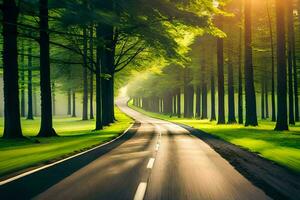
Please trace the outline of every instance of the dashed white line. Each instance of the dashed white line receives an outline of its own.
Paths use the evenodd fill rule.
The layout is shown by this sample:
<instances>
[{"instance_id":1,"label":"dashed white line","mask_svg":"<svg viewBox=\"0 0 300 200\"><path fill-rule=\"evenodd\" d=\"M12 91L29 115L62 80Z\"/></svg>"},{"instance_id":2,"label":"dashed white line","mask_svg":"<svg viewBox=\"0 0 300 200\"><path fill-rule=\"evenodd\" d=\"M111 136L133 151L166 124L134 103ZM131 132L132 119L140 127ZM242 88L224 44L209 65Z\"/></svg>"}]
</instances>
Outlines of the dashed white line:
<instances>
[{"instance_id":1,"label":"dashed white line","mask_svg":"<svg viewBox=\"0 0 300 200\"><path fill-rule=\"evenodd\" d=\"M159 146L161 145L157 144L156 143L156 147L155 150L158 151L159 150Z\"/></svg>"},{"instance_id":2,"label":"dashed white line","mask_svg":"<svg viewBox=\"0 0 300 200\"><path fill-rule=\"evenodd\" d=\"M148 163L147 166L148 169L152 169L154 164L155 159L154 158L150 158Z\"/></svg>"},{"instance_id":3,"label":"dashed white line","mask_svg":"<svg viewBox=\"0 0 300 200\"><path fill-rule=\"evenodd\" d=\"M134 199L135 200L142 200L144 199L145 191L146 193L147 183L145 182L141 182L138 187L135 194Z\"/></svg>"}]
</instances>

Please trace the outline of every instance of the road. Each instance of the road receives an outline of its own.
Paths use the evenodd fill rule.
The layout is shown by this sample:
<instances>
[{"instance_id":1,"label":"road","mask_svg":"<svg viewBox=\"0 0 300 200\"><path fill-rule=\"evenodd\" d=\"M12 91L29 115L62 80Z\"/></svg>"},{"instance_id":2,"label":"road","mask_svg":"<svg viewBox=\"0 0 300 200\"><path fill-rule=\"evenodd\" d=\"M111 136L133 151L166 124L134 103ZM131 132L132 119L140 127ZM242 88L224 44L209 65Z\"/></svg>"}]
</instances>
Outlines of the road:
<instances>
[{"instance_id":1,"label":"road","mask_svg":"<svg viewBox=\"0 0 300 200\"><path fill-rule=\"evenodd\" d=\"M231 199L270 199L264 192L252 184L237 171L225 160L205 143L199 139L189 134L187 130L168 122L148 117L127 107L125 99L120 99L117 103L121 110L136 120L140 125L133 128L136 133L130 133L123 141L111 148L97 153L93 152L89 153L82 158L67 162L46 170L15 181L0 189L7 198L12 197L43 199L100 199L109 200L118 199L123 200L160 199L165 200L170 199L174 200L214 199L220 200ZM33 181L38 189L32 190Z\"/></svg>"}]
</instances>

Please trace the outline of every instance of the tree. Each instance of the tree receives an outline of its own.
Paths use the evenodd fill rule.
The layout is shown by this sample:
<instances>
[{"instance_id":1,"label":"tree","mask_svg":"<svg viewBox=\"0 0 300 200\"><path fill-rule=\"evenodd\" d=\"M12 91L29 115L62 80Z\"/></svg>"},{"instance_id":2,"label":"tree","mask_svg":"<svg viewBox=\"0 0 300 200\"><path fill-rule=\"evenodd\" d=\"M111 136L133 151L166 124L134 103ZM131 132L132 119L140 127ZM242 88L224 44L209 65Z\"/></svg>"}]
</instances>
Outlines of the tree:
<instances>
[{"instance_id":1,"label":"tree","mask_svg":"<svg viewBox=\"0 0 300 200\"><path fill-rule=\"evenodd\" d=\"M57 135L53 127L52 116L51 88L50 73L50 49L49 36L48 13L48 0L39 0L39 15L40 23L39 21L40 29L40 37L39 41L40 47L40 79L41 101L41 123L40 130L38 134L39 137L46 137L57 136Z\"/></svg>"},{"instance_id":2,"label":"tree","mask_svg":"<svg viewBox=\"0 0 300 200\"><path fill-rule=\"evenodd\" d=\"M285 20L283 16L285 16L285 2L284 2L280 0L276 0L276 15L277 37L277 102L281 102L277 104L277 120L275 130L279 131L288 130L287 111L287 78L286 63L285 32Z\"/></svg>"},{"instance_id":3,"label":"tree","mask_svg":"<svg viewBox=\"0 0 300 200\"><path fill-rule=\"evenodd\" d=\"M225 117L224 98L224 56L223 49L224 47L224 43L223 38L217 38L217 64L218 88L218 124L225 124ZM218 28L222 30L223 26L223 16L219 16L218 23Z\"/></svg>"},{"instance_id":4,"label":"tree","mask_svg":"<svg viewBox=\"0 0 300 200\"><path fill-rule=\"evenodd\" d=\"M246 103L246 117L245 126L257 126L258 124L257 119L256 102L256 98L254 84L253 70L252 55L252 26L251 9L252 5L251 4L251 0L245 0L245 10L244 8L245 16L245 67L245 71L244 69L245 77L245 93L246 99L245 97Z\"/></svg>"},{"instance_id":5,"label":"tree","mask_svg":"<svg viewBox=\"0 0 300 200\"><path fill-rule=\"evenodd\" d=\"M275 95L275 62L274 49L273 32L271 16L269 9L269 1L267 0L266 3L267 12L268 20L270 41L271 55L271 65L272 69L271 74L272 75L271 80L272 81L271 86L272 106L272 121L276 122L276 112Z\"/></svg>"},{"instance_id":6,"label":"tree","mask_svg":"<svg viewBox=\"0 0 300 200\"><path fill-rule=\"evenodd\" d=\"M33 95L32 91L33 86L32 81L32 49L31 44L30 42L28 49L28 70L27 68L28 78L27 84L28 92L28 109L27 118L28 120L32 120L34 119L33 114Z\"/></svg>"},{"instance_id":7,"label":"tree","mask_svg":"<svg viewBox=\"0 0 300 200\"><path fill-rule=\"evenodd\" d=\"M3 0L2 8L3 24L2 23L3 29L2 33L3 37L3 70L4 92L4 129L3 138L23 138L22 134L20 118L19 98L18 73L18 61L17 38L17 22L19 14L19 9L16 4L15 0Z\"/></svg>"}]
</instances>

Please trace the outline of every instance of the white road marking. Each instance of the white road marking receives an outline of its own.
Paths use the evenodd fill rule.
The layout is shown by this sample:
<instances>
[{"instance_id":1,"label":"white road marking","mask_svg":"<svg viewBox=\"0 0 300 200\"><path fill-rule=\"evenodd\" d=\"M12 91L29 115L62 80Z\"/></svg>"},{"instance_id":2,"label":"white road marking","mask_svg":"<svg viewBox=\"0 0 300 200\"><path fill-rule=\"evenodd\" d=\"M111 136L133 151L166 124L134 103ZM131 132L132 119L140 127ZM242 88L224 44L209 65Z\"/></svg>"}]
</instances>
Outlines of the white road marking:
<instances>
[{"instance_id":1,"label":"white road marking","mask_svg":"<svg viewBox=\"0 0 300 200\"><path fill-rule=\"evenodd\" d=\"M147 183L145 182L141 182L138 187L134 197L134 200L142 200L144 199L145 191L146 193Z\"/></svg>"},{"instance_id":2,"label":"white road marking","mask_svg":"<svg viewBox=\"0 0 300 200\"><path fill-rule=\"evenodd\" d=\"M148 169L152 169L154 164L155 159L154 158L150 158L147 166Z\"/></svg>"},{"instance_id":3,"label":"white road marking","mask_svg":"<svg viewBox=\"0 0 300 200\"><path fill-rule=\"evenodd\" d=\"M156 149L154 150L158 151L159 150L159 146L161 145L157 144L156 145Z\"/></svg>"},{"instance_id":4,"label":"white road marking","mask_svg":"<svg viewBox=\"0 0 300 200\"><path fill-rule=\"evenodd\" d=\"M121 137L132 128L134 124L133 124L129 126L121 135L110 141L100 145L93 148L80 153L74 155L58 161L41 167L36 169L34 169L16 176L10 178L3 181L0 181L0 186L4 185L8 183L21 178L39 171L45 169L63 162L79 156L87 153L94 150L109 144L115 141Z\"/></svg>"}]
</instances>

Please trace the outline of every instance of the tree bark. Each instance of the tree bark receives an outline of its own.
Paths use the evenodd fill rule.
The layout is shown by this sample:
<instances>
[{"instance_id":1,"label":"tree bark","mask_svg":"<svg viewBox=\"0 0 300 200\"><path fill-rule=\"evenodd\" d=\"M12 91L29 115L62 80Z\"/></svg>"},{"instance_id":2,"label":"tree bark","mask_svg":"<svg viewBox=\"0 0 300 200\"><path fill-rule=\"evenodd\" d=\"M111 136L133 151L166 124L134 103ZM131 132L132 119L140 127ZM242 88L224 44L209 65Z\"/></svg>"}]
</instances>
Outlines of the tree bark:
<instances>
[{"instance_id":1,"label":"tree bark","mask_svg":"<svg viewBox=\"0 0 300 200\"><path fill-rule=\"evenodd\" d=\"M67 114L70 115L71 115L71 109L72 111L71 106L71 89L68 89L68 95L67 93L68 97L68 109Z\"/></svg>"},{"instance_id":2,"label":"tree bark","mask_svg":"<svg viewBox=\"0 0 300 200\"><path fill-rule=\"evenodd\" d=\"M265 80L265 89L264 87L265 91L265 107L266 113L265 112L266 115L267 120L269 117L269 103L268 98L269 100L268 96L269 98L268 84L268 80L265 79L264 82Z\"/></svg>"},{"instance_id":3,"label":"tree bark","mask_svg":"<svg viewBox=\"0 0 300 200\"><path fill-rule=\"evenodd\" d=\"M252 5L251 0L245 0L245 53L245 80L246 112L246 119L245 126L257 126L258 124L257 119L256 102L256 98L254 84L253 70L252 51L252 18L251 14L252 10Z\"/></svg>"},{"instance_id":4,"label":"tree bark","mask_svg":"<svg viewBox=\"0 0 300 200\"><path fill-rule=\"evenodd\" d=\"M24 50L24 44L22 41L21 48L21 74L20 72L21 76L21 117L25 117L25 67Z\"/></svg>"},{"instance_id":5,"label":"tree bark","mask_svg":"<svg viewBox=\"0 0 300 200\"><path fill-rule=\"evenodd\" d=\"M211 66L211 116L210 120L213 121L217 120L216 119L215 103L215 81L214 68L213 70L214 66Z\"/></svg>"},{"instance_id":6,"label":"tree bark","mask_svg":"<svg viewBox=\"0 0 300 200\"><path fill-rule=\"evenodd\" d=\"M41 125L40 130L38 134L39 137L44 137L57 136L57 135L53 127L52 116L51 90L50 73L50 49L49 40L48 9L48 0L39 0L39 8L40 14L39 12L40 24L40 41L39 39L40 47L40 79L41 101Z\"/></svg>"},{"instance_id":7,"label":"tree bark","mask_svg":"<svg viewBox=\"0 0 300 200\"><path fill-rule=\"evenodd\" d=\"M56 90L55 86L55 82L52 82L52 113L54 117L56 114L56 98L55 93L56 92L55 88Z\"/></svg>"},{"instance_id":8,"label":"tree bark","mask_svg":"<svg viewBox=\"0 0 300 200\"><path fill-rule=\"evenodd\" d=\"M273 32L271 16L269 9L269 4L267 0L266 4L267 3L266 7L267 9L268 22L269 28L270 41L271 55L271 68L272 66L271 72L272 70L271 74L272 78L271 79L271 93L272 115L272 121L275 122L276 120L276 111L275 94L275 62L274 49Z\"/></svg>"},{"instance_id":9,"label":"tree bark","mask_svg":"<svg viewBox=\"0 0 300 200\"><path fill-rule=\"evenodd\" d=\"M28 48L28 80L27 84L28 90L28 109L27 118L28 120L32 120L34 119L33 114L33 102L32 85L32 58L31 53L32 55L32 51L31 44Z\"/></svg>"},{"instance_id":10,"label":"tree bark","mask_svg":"<svg viewBox=\"0 0 300 200\"><path fill-rule=\"evenodd\" d=\"M72 94L72 117L76 117L76 93L73 89Z\"/></svg>"},{"instance_id":11,"label":"tree bark","mask_svg":"<svg viewBox=\"0 0 300 200\"><path fill-rule=\"evenodd\" d=\"M196 117L199 118L201 117L201 90L200 86L197 86L196 89Z\"/></svg>"},{"instance_id":12,"label":"tree bark","mask_svg":"<svg viewBox=\"0 0 300 200\"><path fill-rule=\"evenodd\" d=\"M240 25L239 32L239 42L238 65L238 122L239 124L243 124L244 123L243 110L243 88L242 65L242 40L243 30L241 26ZM241 0L240 7L240 14L241 24L242 22L242 9L243 5Z\"/></svg>"},{"instance_id":13,"label":"tree bark","mask_svg":"<svg viewBox=\"0 0 300 200\"><path fill-rule=\"evenodd\" d=\"M264 99L265 95L265 86L264 84L265 80L264 82L265 77L263 76L262 75L261 86L261 119L265 119L265 97Z\"/></svg>"},{"instance_id":14,"label":"tree bark","mask_svg":"<svg viewBox=\"0 0 300 200\"><path fill-rule=\"evenodd\" d=\"M231 52L229 53L228 68L228 124L231 124L236 123L235 112L235 107L234 90L234 86L233 73L233 69L231 57ZM230 48L229 51L232 51L232 48Z\"/></svg>"},{"instance_id":15,"label":"tree bark","mask_svg":"<svg viewBox=\"0 0 300 200\"><path fill-rule=\"evenodd\" d=\"M100 62L101 54L101 50L102 48L99 42L97 43L96 52L96 93L96 119L95 130L99 130L103 129L102 118L102 93L101 74L101 60ZM101 41L101 27L98 25L96 28L96 36L98 41Z\"/></svg>"},{"instance_id":16,"label":"tree bark","mask_svg":"<svg viewBox=\"0 0 300 200\"><path fill-rule=\"evenodd\" d=\"M94 111L93 105L94 99L93 101L94 91L94 73L91 69L90 74L90 119L94 119ZM90 68L93 69L94 69L93 61L94 55L93 38L93 25L91 25L90 30L90 41L89 45L90 49Z\"/></svg>"},{"instance_id":17,"label":"tree bark","mask_svg":"<svg viewBox=\"0 0 300 200\"><path fill-rule=\"evenodd\" d=\"M295 89L293 86L293 82L295 82L293 79L293 74L294 76L297 80L297 71L295 55L295 43L294 26L293 5L294 1L292 0L288 0L287 3L287 8L288 36L288 85L289 93L288 91L289 97L289 124L295 125L295 118L294 107L296 107L298 103L294 105L294 98L296 101L296 93L294 97L294 94ZM293 68L294 69L294 75L293 73Z\"/></svg>"},{"instance_id":18,"label":"tree bark","mask_svg":"<svg viewBox=\"0 0 300 200\"><path fill-rule=\"evenodd\" d=\"M285 4L287 3L281 0L276 0L276 14L277 36L277 102L281 102L277 104L277 120L275 130L281 131L286 130L288 130L287 109L287 78L286 63L285 32L285 17L284 19L285 13Z\"/></svg>"},{"instance_id":19,"label":"tree bark","mask_svg":"<svg viewBox=\"0 0 300 200\"><path fill-rule=\"evenodd\" d=\"M218 38L217 41L217 59L218 71L217 69L218 77L218 122L216 123L221 124L225 124L225 117L224 98L224 55L223 50L224 46L224 42L223 38ZM223 18L224 17L220 16L218 22L218 28L222 30L223 28Z\"/></svg>"},{"instance_id":20,"label":"tree bark","mask_svg":"<svg viewBox=\"0 0 300 200\"><path fill-rule=\"evenodd\" d=\"M181 118L181 90L179 87L177 95L177 117L180 118Z\"/></svg>"},{"instance_id":21,"label":"tree bark","mask_svg":"<svg viewBox=\"0 0 300 200\"><path fill-rule=\"evenodd\" d=\"M82 120L88 120L88 82L87 67L88 63L87 62L87 30L85 26L83 29L83 76L83 102L82 107L83 105L82 112Z\"/></svg>"},{"instance_id":22,"label":"tree bark","mask_svg":"<svg viewBox=\"0 0 300 200\"><path fill-rule=\"evenodd\" d=\"M17 21L19 13L18 8L14 0L3 0L3 8L2 12L3 28L2 32L3 36L3 71L4 93L4 129L3 138L19 138L23 137L22 134L20 118L19 90L18 85L18 67L17 32Z\"/></svg>"}]
</instances>

